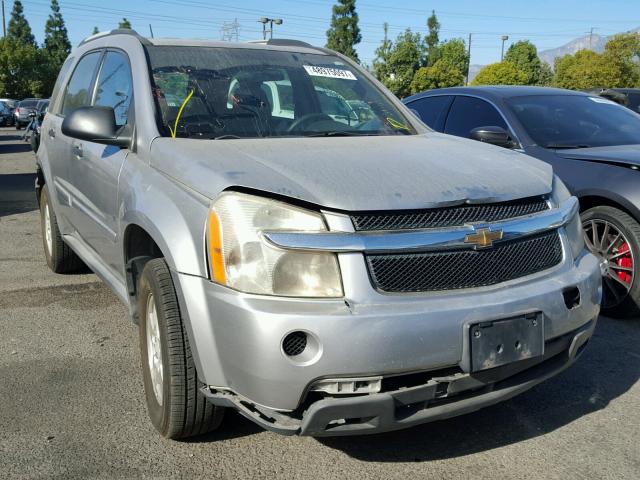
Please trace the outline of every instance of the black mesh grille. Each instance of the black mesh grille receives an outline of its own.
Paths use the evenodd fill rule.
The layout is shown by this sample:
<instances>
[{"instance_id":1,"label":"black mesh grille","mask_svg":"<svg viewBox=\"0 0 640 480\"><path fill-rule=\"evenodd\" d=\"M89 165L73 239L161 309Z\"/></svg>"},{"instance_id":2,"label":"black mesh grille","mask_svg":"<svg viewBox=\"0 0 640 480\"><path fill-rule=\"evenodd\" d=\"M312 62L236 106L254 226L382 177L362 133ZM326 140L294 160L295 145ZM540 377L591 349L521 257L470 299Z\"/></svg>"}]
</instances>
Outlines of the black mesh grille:
<instances>
[{"instance_id":1,"label":"black mesh grille","mask_svg":"<svg viewBox=\"0 0 640 480\"><path fill-rule=\"evenodd\" d=\"M283 350L286 355L291 356L296 356L300 354L305 350L307 343L307 337L304 332L296 331L298 332L293 332L286 336L283 342Z\"/></svg>"},{"instance_id":2,"label":"black mesh grille","mask_svg":"<svg viewBox=\"0 0 640 480\"><path fill-rule=\"evenodd\" d=\"M535 197L515 201L493 204L469 205L423 210L396 211L391 213L385 212L356 214L351 217L356 231L363 231L439 228L464 225L465 223L480 222L492 222L537 213L550 208L543 197Z\"/></svg>"},{"instance_id":3,"label":"black mesh grille","mask_svg":"<svg viewBox=\"0 0 640 480\"><path fill-rule=\"evenodd\" d=\"M562 259L562 249L559 234L555 231L546 234L500 244L488 249L450 251L404 254L366 255L368 268L375 287L385 292L417 292L451 290L492 285L518 278L548 269L560 263Z\"/></svg>"}]
</instances>

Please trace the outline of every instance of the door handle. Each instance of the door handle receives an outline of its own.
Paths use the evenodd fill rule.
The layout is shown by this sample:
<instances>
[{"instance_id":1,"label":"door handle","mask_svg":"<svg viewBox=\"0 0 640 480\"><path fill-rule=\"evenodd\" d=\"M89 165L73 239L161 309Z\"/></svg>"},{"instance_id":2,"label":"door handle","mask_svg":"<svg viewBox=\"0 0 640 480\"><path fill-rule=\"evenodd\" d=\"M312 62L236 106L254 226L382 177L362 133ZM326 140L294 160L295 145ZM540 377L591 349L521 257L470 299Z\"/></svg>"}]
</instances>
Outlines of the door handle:
<instances>
[{"instance_id":1,"label":"door handle","mask_svg":"<svg viewBox=\"0 0 640 480\"><path fill-rule=\"evenodd\" d=\"M81 144L73 144L72 148L73 150L74 155L78 158L82 158L83 156L83 149Z\"/></svg>"},{"instance_id":2,"label":"door handle","mask_svg":"<svg viewBox=\"0 0 640 480\"><path fill-rule=\"evenodd\" d=\"M55 138L56 134L54 129L52 128L51 127L48 131L48 134L50 138Z\"/></svg>"}]
</instances>

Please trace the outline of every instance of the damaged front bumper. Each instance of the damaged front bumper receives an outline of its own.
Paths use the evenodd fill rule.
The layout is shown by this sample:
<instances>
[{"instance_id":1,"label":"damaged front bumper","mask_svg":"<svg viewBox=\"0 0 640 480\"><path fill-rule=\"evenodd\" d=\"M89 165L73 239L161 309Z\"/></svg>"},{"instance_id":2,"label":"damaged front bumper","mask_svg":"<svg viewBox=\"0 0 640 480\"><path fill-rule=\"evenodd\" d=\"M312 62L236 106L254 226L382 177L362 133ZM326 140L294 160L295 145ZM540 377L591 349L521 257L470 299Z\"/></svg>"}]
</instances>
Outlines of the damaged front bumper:
<instances>
[{"instance_id":1,"label":"damaged front bumper","mask_svg":"<svg viewBox=\"0 0 640 480\"><path fill-rule=\"evenodd\" d=\"M564 370L574 362L592 336L596 323L595 318L576 330L545 342L545 355L474 373L460 373L424 372L425 384L378 393L343 398L331 397L319 399L305 406L304 410L286 413L259 406L229 390L217 390L207 387L202 390L211 402L217 405L235 408L243 415L268 430L287 435L331 436L378 433L406 428L412 426L472 412L508 399L521 393Z\"/></svg>"}]
</instances>

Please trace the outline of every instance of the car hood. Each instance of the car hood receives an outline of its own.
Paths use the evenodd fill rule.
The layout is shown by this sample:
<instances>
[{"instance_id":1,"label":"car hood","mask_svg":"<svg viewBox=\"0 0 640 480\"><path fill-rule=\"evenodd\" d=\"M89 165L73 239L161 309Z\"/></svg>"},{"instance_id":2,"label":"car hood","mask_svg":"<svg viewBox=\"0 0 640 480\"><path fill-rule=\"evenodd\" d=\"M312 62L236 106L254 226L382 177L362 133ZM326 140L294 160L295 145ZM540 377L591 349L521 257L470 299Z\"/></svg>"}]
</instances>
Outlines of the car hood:
<instances>
[{"instance_id":1,"label":"car hood","mask_svg":"<svg viewBox=\"0 0 640 480\"><path fill-rule=\"evenodd\" d=\"M637 144L633 145L627 145L600 147L561 150L557 151L557 155L563 158L571 159L584 160L602 163L620 164L629 165L640 165L640 145Z\"/></svg>"},{"instance_id":2,"label":"car hood","mask_svg":"<svg viewBox=\"0 0 640 480\"><path fill-rule=\"evenodd\" d=\"M207 140L156 138L151 144L151 165L184 185L212 199L226 188L244 187L297 199L327 208L349 211L426 208L464 203L484 203L510 200L550 193L552 186L552 170L549 165L513 151L436 133L420 135L316 138L283 138Z\"/></svg>"}]
</instances>

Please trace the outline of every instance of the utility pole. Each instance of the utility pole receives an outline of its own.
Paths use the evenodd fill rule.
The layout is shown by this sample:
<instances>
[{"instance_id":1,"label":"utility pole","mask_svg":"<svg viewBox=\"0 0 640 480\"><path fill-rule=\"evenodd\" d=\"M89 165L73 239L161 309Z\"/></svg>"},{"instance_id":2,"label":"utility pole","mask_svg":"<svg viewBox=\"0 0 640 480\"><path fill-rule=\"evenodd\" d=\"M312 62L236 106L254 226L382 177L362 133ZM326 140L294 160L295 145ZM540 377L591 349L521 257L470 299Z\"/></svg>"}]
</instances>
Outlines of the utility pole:
<instances>
[{"instance_id":1,"label":"utility pole","mask_svg":"<svg viewBox=\"0 0 640 480\"><path fill-rule=\"evenodd\" d=\"M589 48L591 51L592 47L592 43L593 35L595 28L596 27L591 27L589 32Z\"/></svg>"},{"instance_id":2,"label":"utility pole","mask_svg":"<svg viewBox=\"0 0 640 480\"><path fill-rule=\"evenodd\" d=\"M470 67L470 63L471 55L470 57L471 49L472 37L472 33L469 33L468 40L468 48L467 52L468 58L466 75L465 80L465 86L467 86L469 82Z\"/></svg>"},{"instance_id":3,"label":"utility pole","mask_svg":"<svg viewBox=\"0 0 640 480\"><path fill-rule=\"evenodd\" d=\"M6 31L5 12L5 5L4 0L2 0L2 19L3 33L3 37L6 37Z\"/></svg>"},{"instance_id":4,"label":"utility pole","mask_svg":"<svg viewBox=\"0 0 640 480\"><path fill-rule=\"evenodd\" d=\"M501 39L502 41L501 58L501 62L503 61L504 57L504 50L505 40L506 42L509 38L509 36L507 35L502 35Z\"/></svg>"},{"instance_id":5,"label":"utility pole","mask_svg":"<svg viewBox=\"0 0 640 480\"><path fill-rule=\"evenodd\" d=\"M149 29L151 38L152 38L153 40L154 36L151 24L149 24Z\"/></svg>"}]
</instances>

